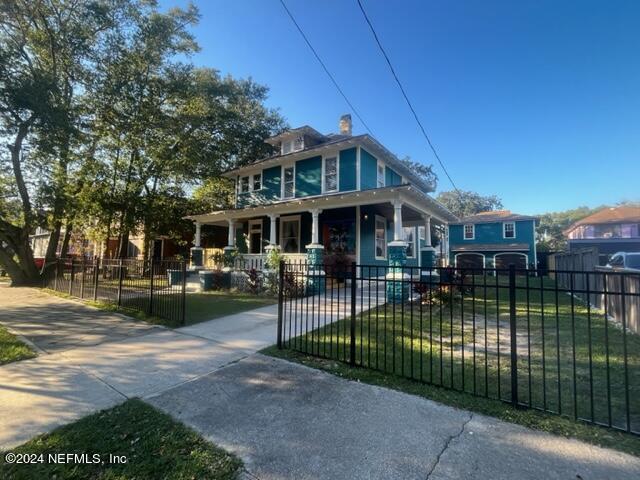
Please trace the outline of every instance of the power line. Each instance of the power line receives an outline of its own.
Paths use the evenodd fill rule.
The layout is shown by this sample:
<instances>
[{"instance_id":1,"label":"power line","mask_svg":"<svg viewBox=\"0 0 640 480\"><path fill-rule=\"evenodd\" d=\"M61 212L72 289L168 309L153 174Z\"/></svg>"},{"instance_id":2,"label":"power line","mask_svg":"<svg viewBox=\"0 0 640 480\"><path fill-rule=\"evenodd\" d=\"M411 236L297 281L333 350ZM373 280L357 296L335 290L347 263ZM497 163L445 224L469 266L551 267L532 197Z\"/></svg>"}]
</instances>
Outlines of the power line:
<instances>
[{"instance_id":1,"label":"power line","mask_svg":"<svg viewBox=\"0 0 640 480\"><path fill-rule=\"evenodd\" d=\"M385 50L382 45L374 28L360 0L356 0L360 9L371 31L376 42L390 69L393 76L401 91L403 96L413 115L418 125L430 148L445 174L458 194L461 194L448 172L444 164L440 158L433 144L430 139L405 91L405 90Z\"/></svg>"},{"instance_id":2,"label":"power line","mask_svg":"<svg viewBox=\"0 0 640 480\"><path fill-rule=\"evenodd\" d=\"M332 75L323 61L310 42L300 26L297 22L292 14L285 4L284 0L279 0L291 20L318 61L340 94L363 125L370 135L374 136L371 130L348 98Z\"/></svg>"}]
</instances>

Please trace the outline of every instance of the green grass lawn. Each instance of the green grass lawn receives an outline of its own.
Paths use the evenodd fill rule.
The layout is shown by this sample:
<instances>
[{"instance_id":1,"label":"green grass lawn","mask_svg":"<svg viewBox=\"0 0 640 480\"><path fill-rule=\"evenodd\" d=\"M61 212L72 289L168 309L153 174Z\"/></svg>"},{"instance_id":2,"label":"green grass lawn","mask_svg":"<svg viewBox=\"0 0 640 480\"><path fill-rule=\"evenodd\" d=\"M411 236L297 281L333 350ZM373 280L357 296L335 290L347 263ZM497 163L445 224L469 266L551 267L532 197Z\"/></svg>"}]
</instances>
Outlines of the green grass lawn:
<instances>
[{"instance_id":1,"label":"green grass lawn","mask_svg":"<svg viewBox=\"0 0 640 480\"><path fill-rule=\"evenodd\" d=\"M236 478L241 466L240 460L208 442L197 433L138 399L132 399L114 408L99 412L35 438L11 451L17 453L40 455L67 453L88 454L89 458L94 454L100 454L100 463L83 463L54 464L50 463L23 465L4 463L5 453L0 454L0 479L63 479L67 480L84 479L172 479L214 479L219 480ZM109 454L126 458L126 463L109 463Z\"/></svg>"},{"instance_id":2,"label":"green grass lawn","mask_svg":"<svg viewBox=\"0 0 640 480\"><path fill-rule=\"evenodd\" d=\"M548 278L529 278L530 293L518 288L516 298L518 345L518 402L570 418L582 418L626 429L627 425L627 405L629 405L629 423L632 430L640 430L640 338L603 319L605 315L559 291L556 310L555 282ZM508 291L506 278L487 277L488 288L467 289L463 295L445 290L440 297L447 301L432 304L417 302L373 308L358 315L356 322L356 362L359 366L476 395L507 401L511 398ZM349 324L347 320L319 327L306 318L289 327L285 311L285 338L291 340L285 344L298 351L333 360L347 361L349 357ZM520 277L517 284L524 288L527 278ZM623 343L626 339L626 368ZM482 285L484 278L476 279L476 283ZM539 285L548 290L540 294ZM499 287L496 295L496 280Z\"/></svg>"},{"instance_id":3,"label":"green grass lawn","mask_svg":"<svg viewBox=\"0 0 640 480\"><path fill-rule=\"evenodd\" d=\"M16 336L7 331L4 327L0 326L0 365L2 365L20 360L32 358L36 356L36 353L27 345L16 338Z\"/></svg>"},{"instance_id":4,"label":"green grass lawn","mask_svg":"<svg viewBox=\"0 0 640 480\"><path fill-rule=\"evenodd\" d=\"M221 291L213 291L211 292L186 294L187 301L186 310L187 324L192 324L254 309L270 305L277 303L277 299L266 296L260 296L244 293L236 293Z\"/></svg>"},{"instance_id":5,"label":"green grass lawn","mask_svg":"<svg viewBox=\"0 0 640 480\"><path fill-rule=\"evenodd\" d=\"M277 299L267 296L262 296L245 293L222 291L213 291L202 293L186 293L185 313L186 319L185 325L189 325L270 305L277 303ZM182 307L181 294L172 292L155 293L152 315L148 315L149 297L138 293L124 291L122 299L122 305L119 309L112 301L95 301L85 298L85 302L90 305L108 311L120 312L140 320L159 325L175 328L182 326L180 322ZM74 298L65 293L45 288L45 292L65 298Z\"/></svg>"}]
</instances>

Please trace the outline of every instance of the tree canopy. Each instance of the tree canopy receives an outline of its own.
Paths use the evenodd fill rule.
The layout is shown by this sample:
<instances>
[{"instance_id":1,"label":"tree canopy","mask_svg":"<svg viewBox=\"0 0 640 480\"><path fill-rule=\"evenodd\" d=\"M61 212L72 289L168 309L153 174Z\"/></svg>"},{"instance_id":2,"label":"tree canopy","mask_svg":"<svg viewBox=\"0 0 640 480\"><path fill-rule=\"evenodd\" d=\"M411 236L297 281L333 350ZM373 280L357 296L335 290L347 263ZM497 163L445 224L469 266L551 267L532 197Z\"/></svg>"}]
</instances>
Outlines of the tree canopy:
<instances>
[{"instance_id":1,"label":"tree canopy","mask_svg":"<svg viewBox=\"0 0 640 480\"><path fill-rule=\"evenodd\" d=\"M494 195L488 196L484 196L472 191L462 191L455 190L451 191L440 192L435 199L441 203L457 216L461 218L467 216L473 215L485 211L498 210L503 208L502 200L498 197Z\"/></svg>"},{"instance_id":2,"label":"tree canopy","mask_svg":"<svg viewBox=\"0 0 640 480\"><path fill-rule=\"evenodd\" d=\"M125 253L129 233L151 236L180 228L181 219L194 205L188 193L218 176L220 172L264 156L270 149L262 140L281 131L285 125L279 113L264 106L268 90L252 81L223 77L213 68L195 67L188 59L199 47L188 29L197 23L200 15L193 5L161 12L154 0L93 0L87 3L64 0L18 0L2 3L0 14L0 139L0 265L9 272L14 284L35 282L38 276L28 238L38 226L51 232L47 259L54 258L62 231L80 230L98 239L119 236L121 255Z\"/></svg>"}]
</instances>

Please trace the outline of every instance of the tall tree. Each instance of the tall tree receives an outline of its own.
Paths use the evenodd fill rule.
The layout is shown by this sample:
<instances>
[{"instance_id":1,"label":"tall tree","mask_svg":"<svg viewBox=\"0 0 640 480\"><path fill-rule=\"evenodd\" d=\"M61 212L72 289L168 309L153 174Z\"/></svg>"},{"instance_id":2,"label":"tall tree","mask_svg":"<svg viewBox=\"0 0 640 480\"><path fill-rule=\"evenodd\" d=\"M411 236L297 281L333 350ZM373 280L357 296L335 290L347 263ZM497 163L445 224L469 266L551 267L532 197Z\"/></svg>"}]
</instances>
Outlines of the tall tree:
<instances>
[{"instance_id":1,"label":"tall tree","mask_svg":"<svg viewBox=\"0 0 640 480\"><path fill-rule=\"evenodd\" d=\"M459 191L455 190L442 192L437 195L436 199L446 207L453 213L460 218L476 214L485 211L498 210L504 208L500 198L494 195L488 196L484 196L472 191Z\"/></svg>"},{"instance_id":2,"label":"tall tree","mask_svg":"<svg viewBox=\"0 0 640 480\"><path fill-rule=\"evenodd\" d=\"M28 239L29 235L37 225L48 226L52 232L48 256L54 254L68 205L67 197L70 181L70 174L81 150L84 135L82 93L96 59L92 48L108 30L117 24L125 3L118 0L95 0L91 2L76 2L64 0L14 0L0 4L0 137L7 141L0 153L1 167L10 166L19 205L19 212L11 218L3 216L0 220L0 262L10 274L14 284L33 283L38 277ZM46 209L45 215L36 206Z\"/></svg>"}]
</instances>

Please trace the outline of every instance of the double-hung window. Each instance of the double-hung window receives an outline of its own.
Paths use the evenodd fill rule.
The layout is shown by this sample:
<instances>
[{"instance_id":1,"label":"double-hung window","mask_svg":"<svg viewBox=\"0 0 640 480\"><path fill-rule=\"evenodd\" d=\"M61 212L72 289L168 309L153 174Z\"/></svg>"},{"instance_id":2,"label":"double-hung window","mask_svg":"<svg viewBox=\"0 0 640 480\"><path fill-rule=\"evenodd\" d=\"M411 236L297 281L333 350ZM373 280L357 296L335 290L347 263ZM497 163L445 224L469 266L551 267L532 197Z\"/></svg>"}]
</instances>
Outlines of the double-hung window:
<instances>
[{"instance_id":1,"label":"double-hung window","mask_svg":"<svg viewBox=\"0 0 640 480\"><path fill-rule=\"evenodd\" d=\"M287 199L288 198L293 198L295 193L295 166L290 166L292 167L287 167L283 168L283 198Z\"/></svg>"},{"instance_id":2,"label":"double-hung window","mask_svg":"<svg viewBox=\"0 0 640 480\"><path fill-rule=\"evenodd\" d=\"M337 157L331 157L325 158L324 181L324 192L333 192L338 190L338 162Z\"/></svg>"},{"instance_id":3,"label":"double-hung window","mask_svg":"<svg viewBox=\"0 0 640 480\"><path fill-rule=\"evenodd\" d=\"M280 235L281 239L280 242L283 253L300 253L300 216L294 216L290 217L280 217Z\"/></svg>"},{"instance_id":4,"label":"double-hung window","mask_svg":"<svg viewBox=\"0 0 640 480\"><path fill-rule=\"evenodd\" d=\"M259 173L253 175L253 191L257 191L261 189L262 185L262 175L263 174Z\"/></svg>"},{"instance_id":5,"label":"double-hung window","mask_svg":"<svg viewBox=\"0 0 640 480\"><path fill-rule=\"evenodd\" d=\"M377 188L381 188L385 186L385 169L383 164L378 162L377 167Z\"/></svg>"},{"instance_id":6,"label":"double-hung window","mask_svg":"<svg viewBox=\"0 0 640 480\"><path fill-rule=\"evenodd\" d=\"M375 218L375 255L376 259L386 259L386 218L377 216Z\"/></svg>"},{"instance_id":7,"label":"double-hung window","mask_svg":"<svg viewBox=\"0 0 640 480\"><path fill-rule=\"evenodd\" d=\"M463 226L464 230L464 239L467 240L473 240L475 237L475 226L472 224L467 224Z\"/></svg>"},{"instance_id":8,"label":"double-hung window","mask_svg":"<svg viewBox=\"0 0 640 480\"><path fill-rule=\"evenodd\" d=\"M416 240L415 233L415 227L403 227L404 233L404 238L407 245L406 256L409 258L415 258L416 254L415 241Z\"/></svg>"},{"instance_id":9,"label":"double-hung window","mask_svg":"<svg viewBox=\"0 0 640 480\"><path fill-rule=\"evenodd\" d=\"M507 222L503 223L503 238L507 239L511 238L515 238L516 234L515 233L515 223L513 222Z\"/></svg>"},{"instance_id":10,"label":"double-hung window","mask_svg":"<svg viewBox=\"0 0 640 480\"><path fill-rule=\"evenodd\" d=\"M240 191L241 193L245 193L249 192L249 177L247 176L240 178Z\"/></svg>"}]
</instances>

